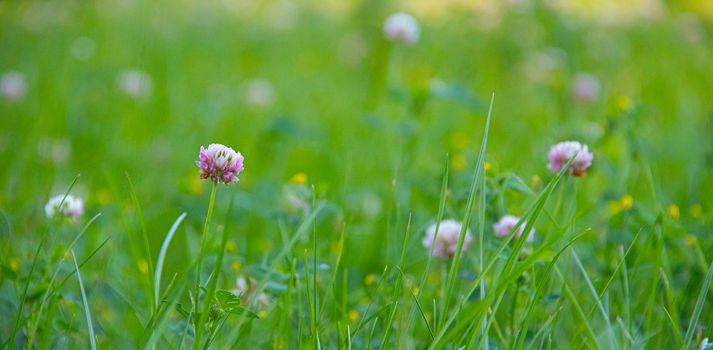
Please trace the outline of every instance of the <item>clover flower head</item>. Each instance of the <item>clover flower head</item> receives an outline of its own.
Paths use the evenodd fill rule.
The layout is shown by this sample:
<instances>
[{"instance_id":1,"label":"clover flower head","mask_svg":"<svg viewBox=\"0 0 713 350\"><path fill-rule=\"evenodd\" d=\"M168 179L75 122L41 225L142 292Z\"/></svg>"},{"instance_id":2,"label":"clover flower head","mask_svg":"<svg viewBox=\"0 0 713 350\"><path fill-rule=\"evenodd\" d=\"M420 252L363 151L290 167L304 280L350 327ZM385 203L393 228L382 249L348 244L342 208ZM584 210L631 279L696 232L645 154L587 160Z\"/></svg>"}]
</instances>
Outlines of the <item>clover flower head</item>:
<instances>
[{"instance_id":1,"label":"clover flower head","mask_svg":"<svg viewBox=\"0 0 713 350\"><path fill-rule=\"evenodd\" d=\"M401 42L408 45L414 44L419 41L420 33L419 24L413 16L402 12L398 12L388 17L385 22L383 30L385 36L388 40Z\"/></svg>"},{"instance_id":2,"label":"clover flower head","mask_svg":"<svg viewBox=\"0 0 713 350\"><path fill-rule=\"evenodd\" d=\"M429 249L433 246L433 256L448 259L452 259L456 252L462 228L462 224L460 222L450 219L441 221L436 236L436 223L431 224L426 231L426 234L422 241L425 248ZM468 228L466 231L461 254L469 248L472 242L472 236L470 231Z\"/></svg>"},{"instance_id":3,"label":"clover flower head","mask_svg":"<svg viewBox=\"0 0 713 350\"><path fill-rule=\"evenodd\" d=\"M236 286L232 291L236 296L240 298L242 303L247 303L250 296L256 292L258 286L257 281L252 278L240 275L236 280ZM264 293L261 293L255 296L256 304L260 310L266 309L270 304L270 296Z\"/></svg>"},{"instance_id":4,"label":"clover flower head","mask_svg":"<svg viewBox=\"0 0 713 350\"><path fill-rule=\"evenodd\" d=\"M597 99L600 91L600 86L599 81L596 76L586 73L579 73L574 77L571 89L572 96L576 102L591 102Z\"/></svg>"},{"instance_id":5,"label":"clover flower head","mask_svg":"<svg viewBox=\"0 0 713 350\"><path fill-rule=\"evenodd\" d=\"M73 222L84 213L84 205L81 199L70 195L64 196L66 195L58 195L51 198L47 203L44 208L46 216L49 218L60 217L68 218Z\"/></svg>"},{"instance_id":6,"label":"clover flower head","mask_svg":"<svg viewBox=\"0 0 713 350\"><path fill-rule=\"evenodd\" d=\"M151 95L153 88L153 83L150 75L138 69L126 69L119 74L117 78L117 87L120 92L135 99L143 99L147 98Z\"/></svg>"},{"instance_id":7,"label":"clover flower head","mask_svg":"<svg viewBox=\"0 0 713 350\"><path fill-rule=\"evenodd\" d=\"M494 232L497 237L504 238L510 233L517 224L520 218L512 215L504 215L498 222L493 225ZM516 239L520 238L526 225L526 222L523 222L518 229L516 233ZM526 239L527 242L533 242L535 232L533 228L529 233Z\"/></svg>"},{"instance_id":8,"label":"clover flower head","mask_svg":"<svg viewBox=\"0 0 713 350\"><path fill-rule=\"evenodd\" d=\"M240 152L235 152L232 148L219 144L210 144L207 148L201 147L199 154L199 160L195 163L201 170L200 178L210 180L216 183L230 184L239 181L238 175L243 169L243 164L244 158Z\"/></svg>"},{"instance_id":9,"label":"clover flower head","mask_svg":"<svg viewBox=\"0 0 713 350\"><path fill-rule=\"evenodd\" d=\"M27 87L25 76L21 73L17 71L11 70L0 75L0 94L4 100L10 103L17 103L24 99L26 93Z\"/></svg>"},{"instance_id":10,"label":"clover flower head","mask_svg":"<svg viewBox=\"0 0 713 350\"><path fill-rule=\"evenodd\" d=\"M270 106L275 101L275 95L273 85L267 80L259 78L247 81L243 84L245 102L252 107L259 108L265 108Z\"/></svg>"},{"instance_id":11,"label":"clover flower head","mask_svg":"<svg viewBox=\"0 0 713 350\"><path fill-rule=\"evenodd\" d=\"M552 146L549 151L548 155L549 163L547 167L554 172L558 172L566 165L570 158L574 157L574 158L568 170L567 168L567 174L579 177L586 175L586 170L591 166L593 158L593 154L589 151L588 146L575 141L565 141Z\"/></svg>"}]
</instances>

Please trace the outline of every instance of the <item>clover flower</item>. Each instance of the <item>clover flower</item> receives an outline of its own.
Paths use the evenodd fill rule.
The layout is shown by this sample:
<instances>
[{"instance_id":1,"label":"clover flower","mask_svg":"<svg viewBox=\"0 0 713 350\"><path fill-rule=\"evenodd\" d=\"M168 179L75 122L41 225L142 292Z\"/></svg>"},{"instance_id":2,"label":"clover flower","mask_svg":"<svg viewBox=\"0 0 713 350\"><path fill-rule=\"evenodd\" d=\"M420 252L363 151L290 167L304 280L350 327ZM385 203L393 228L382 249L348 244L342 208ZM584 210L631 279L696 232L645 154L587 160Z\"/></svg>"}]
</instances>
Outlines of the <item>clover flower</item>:
<instances>
[{"instance_id":1,"label":"clover flower","mask_svg":"<svg viewBox=\"0 0 713 350\"><path fill-rule=\"evenodd\" d=\"M153 83L151 77L146 73L137 69L126 69L119 74L117 78L117 87L119 91L126 95L136 99L145 99L151 95L153 88Z\"/></svg>"},{"instance_id":2,"label":"clover flower","mask_svg":"<svg viewBox=\"0 0 713 350\"><path fill-rule=\"evenodd\" d=\"M243 276L239 276L236 280L236 286L231 292L241 299L241 303L247 304L248 300L252 294L256 293L258 285L256 281L252 278L247 277ZM255 298L256 304L260 310L265 310L270 304L270 296L264 293L259 293Z\"/></svg>"},{"instance_id":3,"label":"clover flower","mask_svg":"<svg viewBox=\"0 0 713 350\"><path fill-rule=\"evenodd\" d=\"M0 94L4 100L10 103L14 103L22 101L26 95L27 85L26 80L23 74L17 71L12 70L4 73L0 76Z\"/></svg>"},{"instance_id":4,"label":"clover flower","mask_svg":"<svg viewBox=\"0 0 713 350\"><path fill-rule=\"evenodd\" d=\"M575 76L572 84L571 93L575 101L580 102L590 102L594 101L598 97L600 89L599 81L596 76L586 73L580 73Z\"/></svg>"},{"instance_id":5,"label":"clover flower","mask_svg":"<svg viewBox=\"0 0 713 350\"><path fill-rule=\"evenodd\" d=\"M420 34L420 29L418 23L414 17L402 12L398 12L388 17L385 22L383 30L385 36L388 40L401 42L407 45L415 44L419 40Z\"/></svg>"},{"instance_id":6,"label":"clover flower","mask_svg":"<svg viewBox=\"0 0 713 350\"><path fill-rule=\"evenodd\" d=\"M588 146L575 141L565 141L552 146L549 151L548 155L549 163L547 167L554 172L558 172L566 165L570 158L574 157L567 172L567 174L579 177L586 175L586 170L591 166L593 158L593 154L589 151Z\"/></svg>"},{"instance_id":7,"label":"clover flower","mask_svg":"<svg viewBox=\"0 0 713 350\"><path fill-rule=\"evenodd\" d=\"M497 237L504 238L510 233L517 224L520 218L512 215L504 215L498 222L493 225L494 232ZM518 229L516 233L516 239L520 238L523 232L527 222L523 222ZM535 232L533 228L529 233L526 239L527 242L533 242Z\"/></svg>"},{"instance_id":8,"label":"clover flower","mask_svg":"<svg viewBox=\"0 0 713 350\"><path fill-rule=\"evenodd\" d=\"M47 203L44 208L46 216L50 219L56 217L64 217L68 218L73 222L84 213L84 208L83 201L79 198L70 195L64 196L66 195L58 195L51 198Z\"/></svg>"},{"instance_id":9,"label":"clover flower","mask_svg":"<svg viewBox=\"0 0 713 350\"><path fill-rule=\"evenodd\" d=\"M244 98L248 105L257 108L265 108L270 106L275 101L275 95L273 85L267 80L259 78L247 81L243 84Z\"/></svg>"},{"instance_id":10,"label":"clover flower","mask_svg":"<svg viewBox=\"0 0 713 350\"><path fill-rule=\"evenodd\" d=\"M436 223L432 224L426 231L426 234L422 241L424 248L431 249L433 243L433 256L447 259L451 259L455 255L457 248L462 228L462 224L452 219L442 220L438 229L438 233L436 236ZM461 254L469 248L472 241L472 236L470 231L468 228L466 231ZM434 243L434 236L436 237Z\"/></svg>"},{"instance_id":11,"label":"clover flower","mask_svg":"<svg viewBox=\"0 0 713 350\"><path fill-rule=\"evenodd\" d=\"M219 144L210 144L206 149L202 145L199 154L199 160L195 163L201 170L200 178L210 180L216 183L230 184L239 181L238 175L243 169L243 162L244 158L240 152L235 152L232 148Z\"/></svg>"}]
</instances>

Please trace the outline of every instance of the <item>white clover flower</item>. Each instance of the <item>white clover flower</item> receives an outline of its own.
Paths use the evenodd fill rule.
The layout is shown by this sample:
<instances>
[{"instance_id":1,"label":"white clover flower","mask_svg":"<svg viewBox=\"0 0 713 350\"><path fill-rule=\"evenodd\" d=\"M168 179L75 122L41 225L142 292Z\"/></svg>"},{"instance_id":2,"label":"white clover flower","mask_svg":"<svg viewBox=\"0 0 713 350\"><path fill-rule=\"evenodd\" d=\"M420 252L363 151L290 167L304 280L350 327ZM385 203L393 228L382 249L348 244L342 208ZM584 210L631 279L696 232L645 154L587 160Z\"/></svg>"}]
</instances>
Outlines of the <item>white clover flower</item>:
<instances>
[{"instance_id":1,"label":"white clover flower","mask_svg":"<svg viewBox=\"0 0 713 350\"><path fill-rule=\"evenodd\" d=\"M271 105L274 101L274 89L271 83L264 79L253 79L245 82L243 86L244 98L248 105L258 108L265 108Z\"/></svg>"},{"instance_id":2,"label":"white clover flower","mask_svg":"<svg viewBox=\"0 0 713 350\"><path fill-rule=\"evenodd\" d=\"M520 218L516 217L512 215L505 215L495 224L493 226L494 232L497 237L504 238L511 232L516 225ZM521 236L527 223L523 222L518 229L515 238L519 239ZM529 233L526 239L527 242L532 242L534 239L535 230L533 228Z\"/></svg>"},{"instance_id":3,"label":"white clover flower","mask_svg":"<svg viewBox=\"0 0 713 350\"><path fill-rule=\"evenodd\" d=\"M45 213L48 218L61 217L69 218L73 222L84 213L84 205L82 199L69 195L66 196L62 195L57 195L50 199L45 206Z\"/></svg>"},{"instance_id":4,"label":"white clover flower","mask_svg":"<svg viewBox=\"0 0 713 350\"><path fill-rule=\"evenodd\" d=\"M64 164L68 160L71 153L71 143L69 139L61 139L41 138L37 145L37 154L40 159L51 161L56 164Z\"/></svg>"},{"instance_id":5,"label":"white clover flower","mask_svg":"<svg viewBox=\"0 0 713 350\"><path fill-rule=\"evenodd\" d=\"M589 151L588 146L575 141L564 141L552 146L548 154L549 163L547 168L556 173L558 172L566 165L570 158L575 157L567 170L567 174L579 177L586 175L586 170L591 166L593 159L593 154Z\"/></svg>"},{"instance_id":6,"label":"white clover flower","mask_svg":"<svg viewBox=\"0 0 713 350\"><path fill-rule=\"evenodd\" d=\"M137 69L128 69L123 71L118 75L117 82L117 89L126 95L138 99L145 99L151 95L153 88L153 83L151 77L146 73Z\"/></svg>"},{"instance_id":7,"label":"white clover flower","mask_svg":"<svg viewBox=\"0 0 713 350\"><path fill-rule=\"evenodd\" d=\"M246 303L251 295L257 291L257 282L252 278L248 278L244 276L239 276L236 280L236 285L232 292L241 299L242 303ZM257 305L260 310L265 310L270 304L270 296L264 293L261 293L255 296Z\"/></svg>"},{"instance_id":8,"label":"white clover flower","mask_svg":"<svg viewBox=\"0 0 713 350\"><path fill-rule=\"evenodd\" d=\"M402 12L398 12L388 17L385 22L383 30L384 31L384 35L388 40L401 42L407 45L415 44L420 39L420 28L418 23L414 17L408 14Z\"/></svg>"},{"instance_id":9,"label":"white clover flower","mask_svg":"<svg viewBox=\"0 0 713 350\"><path fill-rule=\"evenodd\" d=\"M80 61L86 61L90 59L94 56L96 50L96 46L95 42L91 39L87 37L77 37L72 43L70 47L70 54L76 59Z\"/></svg>"},{"instance_id":10,"label":"white clover flower","mask_svg":"<svg viewBox=\"0 0 713 350\"><path fill-rule=\"evenodd\" d=\"M3 73L0 77L0 94L5 101L11 103L16 103L22 101L26 95L27 85L26 79L24 75L17 71L11 70Z\"/></svg>"},{"instance_id":11,"label":"white clover flower","mask_svg":"<svg viewBox=\"0 0 713 350\"><path fill-rule=\"evenodd\" d=\"M460 222L450 219L441 221L438 229L438 233L436 236L436 223L432 224L426 231L426 234L422 241L422 243L426 249L430 249L433 243L433 256L447 259L451 259L455 255L460 237L462 226ZM472 241L472 236L470 231L468 228L466 231L461 254L465 252L469 248ZM434 235L436 237L434 243Z\"/></svg>"},{"instance_id":12,"label":"white clover flower","mask_svg":"<svg viewBox=\"0 0 713 350\"><path fill-rule=\"evenodd\" d=\"M216 183L221 183L228 185L239 181L238 175L244 170L244 158L241 153L235 151L231 148L221 144L211 144L206 148L201 146L199 153L199 160L194 163L201 169L200 179L209 179Z\"/></svg>"},{"instance_id":13,"label":"white clover flower","mask_svg":"<svg viewBox=\"0 0 713 350\"><path fill-rule=\"evenodd\" d=\"M571 91L573 97L575 101L580 102L591 102L597 99L599 95L600 90L600 86L599 81L597 77L591 74L585 73L578 73L573 80Z\"/></svg>"}]
</instances>

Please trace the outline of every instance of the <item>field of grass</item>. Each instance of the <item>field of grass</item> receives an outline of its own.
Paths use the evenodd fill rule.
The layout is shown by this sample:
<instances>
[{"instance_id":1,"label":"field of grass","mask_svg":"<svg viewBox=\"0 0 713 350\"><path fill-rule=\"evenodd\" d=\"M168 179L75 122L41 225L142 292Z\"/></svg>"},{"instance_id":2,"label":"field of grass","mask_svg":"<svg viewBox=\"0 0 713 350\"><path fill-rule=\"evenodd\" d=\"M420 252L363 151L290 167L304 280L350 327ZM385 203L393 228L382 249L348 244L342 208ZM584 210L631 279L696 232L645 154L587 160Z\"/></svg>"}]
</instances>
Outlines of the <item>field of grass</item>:
<instances>
[{"instance_id":1,"label":"field of grass","mask_svg":"<svg viewBox=\"0 0 713 350\"><path fill-rule=\"evenodd\" d=\"M713 328L713 10L707 1L559 1L553 0L467 1L165 1L116 0L47 2L0 1L0 315L0 344L3 349L147 348L152 349L705 349ZM239 182L227 185L200 178L199 150L213 143L225 144L245 156ZM547 169L550 146L569 139L586 144L594 159L583 177ZM388 16L400 11L412 14L421 30L413 44L387 38L384 29ZM428 232L455 237L447 254L433 247ZM496 223L507 214L521 218L516 227L496 236ZM57 195L56 204L77 209L75 213L46 212L46 203ZM582 151L566 158L573 170Z\"/></svg>"}]
</instances>

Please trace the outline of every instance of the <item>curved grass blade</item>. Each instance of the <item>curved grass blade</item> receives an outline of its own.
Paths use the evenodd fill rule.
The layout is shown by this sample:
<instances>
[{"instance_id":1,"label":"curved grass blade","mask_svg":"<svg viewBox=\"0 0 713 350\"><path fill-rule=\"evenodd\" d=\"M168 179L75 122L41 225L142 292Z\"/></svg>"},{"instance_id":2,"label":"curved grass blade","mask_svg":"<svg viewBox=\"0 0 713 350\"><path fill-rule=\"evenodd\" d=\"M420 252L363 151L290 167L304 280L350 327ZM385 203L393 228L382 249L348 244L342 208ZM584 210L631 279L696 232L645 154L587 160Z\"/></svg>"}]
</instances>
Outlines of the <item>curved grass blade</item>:
<instances>
[{"instance_id":1,"label":"curved grass blade","mask_svg":"<svg viewBox=\"0 0 713 350\"><path fill-rule=\"evenodd\" d=\"M155 273L154 290L154 305L158 305L159 301L161 279L162 271L168 247L175 233L182 222L188 214L184 212L179 216L173 224L164 240L157 260Z\"/></svg>"},{"instance_id":2,"label":"curved grass blade","mask_svg":"<svg viewBox=\"0 0 713 350\"><path fill-rule=\"evenodd\" d=\"M125 174L129 188L131 198L136 208L136 212L139 222L141 229L143 243L145 252L144 252L148 267L148 272L147 276L150 276L154 274L154 269L153 262L151 255L149 239L143 215L140 203L137 195L132 181L127 171ZM153 298L145 298L149 300L150 306L149 308L152 309L156 306L152 304L154 300ZM154 289L153 283L150 277L148 277L149 289Z\"/></svg>"},{"instance_id":3,"label":"curved grass blade","mask_svg":"<svg viewBox=\"0 0 713 350\"><path fill-rule=\"evenodd\" d=\"M466 234L470 224L475 200L475 196L477 189L477 185L484 179L484 167L483 167L490 125L491 116L494 99L494 93L491 98L490 106L488 111L484 133L479 154L477 159L472 181L470 188L469 195L465 210L465 214L462 225L458 243L448 274L446 282L446 289L443 298L443 314L447 315L449 308L450 301L460 263L463 246ZM483 288L482 279L479 288ZM446 325L441 325L440 330ZM482 244L481 246L481 257L482 255ZM480 268L482 273L482 263ZM484 208L479 209L484 211ZM445 321L444 317L442 320Z\"/></svg>"},{"instance_id":4,"label":"curved grass blade","mask_svg":"<svg viewBox=\"0 0 713 350\"><path fill-rule=\"evenodd\" d=\"M691 317L685 337L685 343L687 348L691 348L691 342L692 342L696 327L700 318L705 301L711 282L713 279L713 262L709 268L705 279L702 286L696 303L694 309L693 313Z\"/></svg>"},{"instance_id":5,"label":"curved grass blade","mask_svg":"<svg viewBox=\"0 0 713 350\"><path fill-rule=\"evenodd\" d=\"M72 249L71 254L73 259L78 280L82 297L87 324L88 331L90 340L91 349L95 350L97 349L94 331L92 323L91 313L89 307L88 301L86 295L81 275L74 251Z\"/></svg>"}]
</instances>

